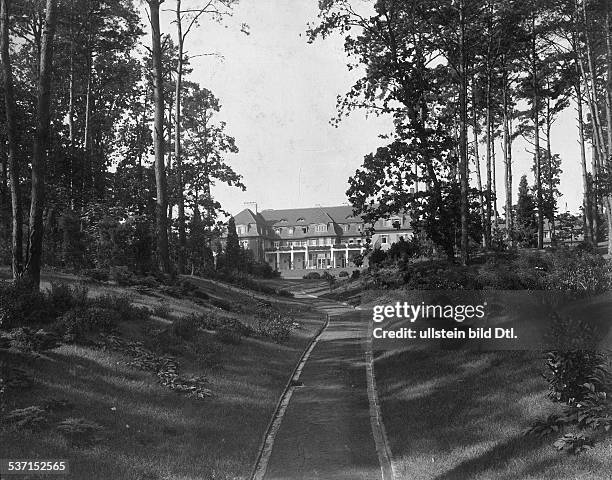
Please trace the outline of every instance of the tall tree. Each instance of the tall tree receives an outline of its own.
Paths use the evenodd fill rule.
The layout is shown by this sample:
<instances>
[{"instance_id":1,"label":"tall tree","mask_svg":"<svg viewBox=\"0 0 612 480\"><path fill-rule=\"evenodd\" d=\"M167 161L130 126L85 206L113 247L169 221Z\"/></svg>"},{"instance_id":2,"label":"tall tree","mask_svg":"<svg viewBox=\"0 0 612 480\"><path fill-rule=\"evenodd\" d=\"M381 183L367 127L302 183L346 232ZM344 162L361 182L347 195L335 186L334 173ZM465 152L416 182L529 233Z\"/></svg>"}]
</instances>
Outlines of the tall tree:
<instances>
[{"instance_id":1,"label":"tall tree","mask_svg":"<svg viewBox=\"0 0 612 480\"><path fill-rule=\"evenodd\" d=\"M520 180L519 185L516 212L517 236L517 240L522 246L531 247L537 245L537 230L536 207L534 200L529 188L526 175L523 175Z\"/></svg>"},{"instance_id":2,"label":"tall tree","mask_svg":"<svg viewBox=\"0 0 612 480\"><path fill-rule=\"evenodd\" d=\"M150 8L150 19L152 39L152 53L154 85L154 106L155 110L154 117L153 138L155 158L156 200L156 229L158 262L160 270L168 274L171 270L168 241L167 214L167 184L164 160L164 114L165 110L162 59L160 20L160 5L165 0L146 0Z\"/></svg>"},{"instance_id":3,"label":"tall tree","mask_svg":"<svg viewBox=\"0 0 612 480\"><path fill-rule=\"evenodd\" d=\"M57 0L47 0L44 26L42 34L37 94L37 114L36 131L32 156L31 197L29 227L30 234L28 259L23 276L25 284L34 289L38 289L40 284L40 276L43 247L43 238L44 232L43 213L45 201L45 172L49 146L51 87L53 53L56 18Z\"/></svg>"},{"instance_id":4,"label":"tall tree","mask_svg":"<svg viewBox=\"0 0 612 480\"><path fill-rule=\"evenodd\" d=\"M11 198L12 226L12 272L15 279L21 276L23 268L23 232L22 227L23 219L20 189L20 172L17 160L17 143L16 132L17 108L14 94L12 69L9 50L9 0L0 0L0 58L2 62L2 75L4 91L4 97L6 124L6 133L8 150L7 155L8 156L6 169L10 186Z\"/></svg>"}]
</instances>

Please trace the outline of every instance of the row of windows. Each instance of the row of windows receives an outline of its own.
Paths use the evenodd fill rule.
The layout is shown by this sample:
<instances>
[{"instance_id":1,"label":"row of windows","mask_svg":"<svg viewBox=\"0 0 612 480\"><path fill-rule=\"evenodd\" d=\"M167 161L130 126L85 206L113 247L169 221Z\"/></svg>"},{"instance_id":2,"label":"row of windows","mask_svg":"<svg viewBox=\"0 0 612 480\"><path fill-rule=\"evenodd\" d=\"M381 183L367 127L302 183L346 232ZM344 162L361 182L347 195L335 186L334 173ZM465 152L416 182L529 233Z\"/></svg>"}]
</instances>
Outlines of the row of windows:
<instances>
[{"instance_id":1,"label":"row of windows","mask_svg":"<svg viewBox=\"0 0 612 480\"><path fill-rule=\"evenodd\" d=\"M336 239L332 237L324 237L326 238L311 239L307 240L285 241L276 241L273 243L275 248L284 247L292 247L315 246L319 246L332 245L337 243ZM362 238L351 238L344 242L350 245L362 245Z\"/></svg>"}]
</instances>

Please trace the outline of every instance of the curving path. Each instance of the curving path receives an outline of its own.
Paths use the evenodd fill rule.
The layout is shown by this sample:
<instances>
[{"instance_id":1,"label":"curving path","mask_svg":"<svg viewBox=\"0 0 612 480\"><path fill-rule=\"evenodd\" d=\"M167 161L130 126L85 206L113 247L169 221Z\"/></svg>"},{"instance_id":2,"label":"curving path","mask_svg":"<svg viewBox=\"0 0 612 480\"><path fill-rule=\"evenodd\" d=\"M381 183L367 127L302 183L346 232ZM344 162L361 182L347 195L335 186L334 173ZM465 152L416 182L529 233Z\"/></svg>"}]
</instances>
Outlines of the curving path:
<instances>
[{"instance_id":1,"label":"curving path","mask_svg":"<svg viewBox=\"0 0 612 480\"><path fill-rule=\"evenodd\" d=\"M295 297L310 297L316 308L330 315L329 324L320 336L291 390L283 417L276 420L278 425L262 466L254 477L268 480L289 480L308 479L337 480L383 479L377 444L374 439L366 371L366 352L367 324L359 319L352 307L317 298L311 294L304 292Z\"/></svg>"}]
</instances>

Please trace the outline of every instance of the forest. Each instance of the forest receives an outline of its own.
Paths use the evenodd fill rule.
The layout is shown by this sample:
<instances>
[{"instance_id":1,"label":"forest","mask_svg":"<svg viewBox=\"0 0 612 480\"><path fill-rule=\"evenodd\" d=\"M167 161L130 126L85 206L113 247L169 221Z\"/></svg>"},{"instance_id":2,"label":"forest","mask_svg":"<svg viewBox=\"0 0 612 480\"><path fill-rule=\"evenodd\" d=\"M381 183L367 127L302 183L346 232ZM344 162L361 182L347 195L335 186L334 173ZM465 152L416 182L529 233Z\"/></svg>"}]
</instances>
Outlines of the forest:
<instances>
[{"instance_id":1,"label":"forest","mask_svg":"<svg viewBox=\"0 0 612 480\"><path fill-rule=\"evenodd\" d=\"M1 0L0 48L2 62L0 144L0 262L12 265L13 276L27 286L38 289L41 265L78 269L123 265L136 272L195 273L211 267L213 239L218 237L222 208L210 192L217 181L244 190L243 178L226 163L226 157L238 152L238 145L218 116L222 104L212 91L190 80L189 43L202 20L221 22L232 13L235 0L214 0L184 7L180 0L170 4L173 32L160 31L160 1L152 0L145 5L123 0L48 0ZM146 18L140 17L144 6Z\"/></svg>"},{"instance_id":2,"label":"forest","mask_svg":"<svg viewBox=\"0 0 612 480\"><path fill-rule=\"evenodd\" d=\"M352 1L321 1L318 21L310 24L309 37L311 43L334 34L342 34L350 68L363 73L347 93L338 97L336 123L356 109L393 117L394 131L380 136L388 143L365 157L362 165L349 180L347 195L357 211L370 221L409 209L416 225L452 260L457 254L464 265L480 243L487 250L520 246L544 247L544 223L549 222L554 240L557 218L561 161L581 163L583 196L581 212L584 243L592 247L608 238L612 227L610 187L610 161L612 150L612 51L610 2L603 0L539 0L375 1L374 13L365 12ZM561 111L575 107L577 119L575 137L580 143L580 158L568 158L553 145L551 131ZM528 186L526 177L518 183L513 175L513 148L519 138L526 141L532 158L534 185ZM496 168L503 169L504 184L501 188L495 184ZM502 158L495 158L496 142L501 145ZM496 207L498 198L504 206L501 215Z\"/></svg>"}]
</instances>

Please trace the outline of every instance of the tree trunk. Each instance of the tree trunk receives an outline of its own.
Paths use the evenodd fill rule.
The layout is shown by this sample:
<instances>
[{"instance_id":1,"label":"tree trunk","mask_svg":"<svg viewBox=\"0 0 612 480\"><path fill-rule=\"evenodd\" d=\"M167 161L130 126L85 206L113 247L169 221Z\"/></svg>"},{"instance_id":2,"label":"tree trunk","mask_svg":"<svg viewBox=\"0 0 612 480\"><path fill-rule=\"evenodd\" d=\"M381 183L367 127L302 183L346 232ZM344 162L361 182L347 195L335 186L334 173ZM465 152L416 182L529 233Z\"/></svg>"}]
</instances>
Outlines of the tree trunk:
<instances>
[{"instance_id":1,"label":"tree trunk","mask_svg":"<svg viewBox=\"0 0 612 480\"><path fill-rule=\"evenodd\" d=\"M0 0L0 56L2 63L2 75L4 87L4 94L6 121L7 141L8 148L6 170L10 187L12 222L12 268L13 278L17 279L21 276L23 269L23 213L19 180L19 168L16 156L17 143L16 134L16 121L17 115L14 95L12 71L9 49L9 0Z\"/></svg>"},{"instance_id":2,"label":"tree trunk","mask_svg":"<svg viewBox=\"0 0 612 480\"><path fill-rule=\"evenodd\" d=\"M612 22L611 18L612 14L609 1L606 1L606 47L607 77L606 88L607 122L608 144L608 163L607 167L610 168L612 153L612 37L611 27ZM608 237L608 254L612 256L612 196L608 195L607 200Z\"/></svg>"},{"instance_id":3,"label":"tree trunk","mask_svg":"<svg viewBox=\"0 0 612 480\"><path fill-rule=\"evenodd\" d=\"M536 33L535 28L535 15L532 19L532 49L531 53L532 59L532 75L533 101L532 118L534 123L535 145L535 171L537 207L538 210L537 219L538 232L537 237L537 249L543 249L543 228L542 195L541 172L540 147L539 126L539 114L538 109L539 97L538 93L537 60Z\"/></svg>"},{"instance_id":4,"label":"tree trunk","mask_svg":"<svg viewBox=\"0 0 612 480\"><path fill-rule=\"evenodd\" d=\"M175 99L175 156L177 180L178 228L178 270L181 274L185 272L186 238L184 191L182 166L181 143L181 105L183 66L183 59L184 41L182 27L181 4L181 0L177 0L176 19L177 25L178 47L178 60Z\"/></svg>"},{"instance_id":5,"label":"tree trunk","mask_svg":"<svg viewBox=\"0 0 612 480\"><path fill-rule=\"evenodd\" d=\"M554 182L553 164L551 143L552 117L550 106L550 98L547 96L546 105L546 147L548 167L548 176L547 180L548 184L548 192L551 211L550 214L550 239L552 244L555 238L555 213Z\"/></svg>"},{"instance_id":6,"label":"tree trunk","mask_svg":"<svg viewBox=\"0 0 612 480\"><path fill-rule=\"evenodd\" d=\"M593 230L593 215L591 199L591 192L586 159L585 142L583 112L582 93L580 85L580 80L578 77L575 86L577 102L579 137L581 165L582 169L583 193L584 230L584 236L587 243L594 243L595 238Z\"/></svg>"},{"instance_id":7,"label":"tree trunk","mask_svg":"<svg viewBox=\"0 0 612 480\"><path fill-rule=\"evenodd\" d=\"M513 232L512 197L512 142L509 130L509 126L508 85L508 77L506 68L504 64L503 79L503 142L504 146L503 153L504 157L505 175L506 205L506 240L511 243L514 237Z\"/></svg>"},{"instance_id":8,"label":"tree trunk","mask_svg":"<svg viewBox=\"0 0 612 480\"><path fill-rule=\"evenodd\" d=\"M460 70L460 160L461 203L461 247L460 256L462 265L467 265L468 259L468 247L469 235L468 237L469 201L468 195L469 187L469 179L467 155L467 61L465 33L465 9L464 0L460 0Z\"/></svg>"},{"instance_id":9,"label":"tree trunk","mask_svg":"<svg viewBox=\"0 0 612 480\"><path fill-rule=\"evenodd\" d=\"M170 273L171 269L169 256L167 222L167 191L164 158L164 104L163 75L161 53L161 37L159 17L160 4L163 0L149 0L152 37L152 50L154 77L154 101L155 105L153 138L154 140L156 192L156 227L159 269L165 273Z\"/></svg>"},{"instance_id":10,"label":"tree trunk","mask_svg":"<svg viewBox=\"0 0 612 480\"><path fill-rule=\"evenodd\" d=\"M486 222L484 226L485 242L485 249L491 249L491 235L492 213L492 185L491 162L491 87L490 70L488 64L487 65L486 104L486 140L486 187Z\"/></svg>"},{"instance_id":11,"label":"tree trunk","mask_svg":"<svg viewBox=\"0 0 612 480\"><path fill-rule=\"evenodd\" d=\"M36 131L32 155L31 200L29 226L29 235L30 239L28 261L24 274L25 283L32 289L39 289L44 229L43 218L43 213L45 201L45 170L49 145L50 113L51 87L53 48L56 20L56 14L57 0L46 0L46 15L42 39L40 65L37 95L37 118Z\"/></svg>"},{"instance_id":12,"label":"tree trunk","mask_svg":"<svg viewBox=\"0 0 612 480\"><path fill-rule=\"evenodd\" d=\"M474 145L475 167L477 178L477 184L479 192L480 208L479 207L480 212L481 222L484 228L486 219L484 205L484 198L482 186L481 169L480 169L478 129L477 110L476 106L475 89L474 85L472 83L472 105L473 123ZM484 234L483 236L483 246L484 244Z\"/></svg>"}]
</instances>

